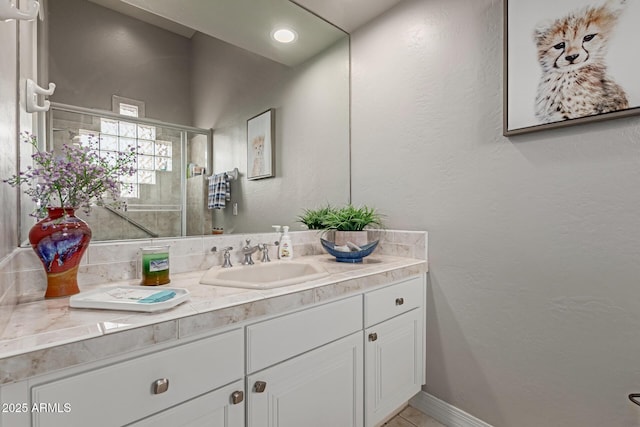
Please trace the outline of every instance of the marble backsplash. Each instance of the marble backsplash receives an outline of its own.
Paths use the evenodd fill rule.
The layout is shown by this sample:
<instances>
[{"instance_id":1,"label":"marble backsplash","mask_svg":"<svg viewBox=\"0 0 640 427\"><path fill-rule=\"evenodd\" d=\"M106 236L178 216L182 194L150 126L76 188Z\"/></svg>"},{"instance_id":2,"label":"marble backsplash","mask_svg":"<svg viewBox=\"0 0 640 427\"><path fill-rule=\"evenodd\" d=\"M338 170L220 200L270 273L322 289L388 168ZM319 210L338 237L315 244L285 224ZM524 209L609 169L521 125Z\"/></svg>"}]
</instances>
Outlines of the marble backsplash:
<instances>
[{"instance_id":1,"label":"marble backsplash","mask_svg":"<svg viewBox=\"0 0 640 427\"><path fill-rule=\"evenodd\" d=\"M221 249L228 246L233 247L231 260L234 265L239 265L243 258L240 248L245 245L245 239L251 239L251 244L265 243L272 244L280 237L277 233L254 234L256 233L190 237L174 239L156 239L91 243L80 265L78 280L81 289L104 283L141 278L140 255L140 247L170 244L170 273L180 273L205 270L213 266L221 265L223 260ZM12 306L18 303L42 299L46 286L46 278L41 263L31 248L18 248L0 263L0 333L11 314ZM427 259L427 233L420 231L377 230L369 232L369 240L381 240L375 253L421 259ZM295 257L325 254L320 243L320 234L315 231L291 232ZM277 251L275 246L271 246L269 252L271 260L277 259ZM258 251L254 256L254 260L259 262L261 256Z\"/></svg>"}]
</instances>

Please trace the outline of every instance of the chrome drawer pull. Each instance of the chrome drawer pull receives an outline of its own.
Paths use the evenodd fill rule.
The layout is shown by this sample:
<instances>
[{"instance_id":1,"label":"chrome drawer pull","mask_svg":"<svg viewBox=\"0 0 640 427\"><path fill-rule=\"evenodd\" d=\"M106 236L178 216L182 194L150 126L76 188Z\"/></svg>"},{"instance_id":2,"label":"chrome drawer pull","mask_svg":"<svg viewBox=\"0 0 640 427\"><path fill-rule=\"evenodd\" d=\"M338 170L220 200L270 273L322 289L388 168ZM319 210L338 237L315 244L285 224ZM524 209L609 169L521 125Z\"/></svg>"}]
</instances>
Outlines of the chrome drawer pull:
<instances>
[{"instance_id":1,"label":"chrome drawer pull","mask_svg":"<svg viewBox=\"0 0 640 427\"><path fill-rule=\"evenodd\" d=\"M395 300L395 304L398 306L403 305L404 303L404 298L398 298Z\"/></svg>"},{"instance_id":2,"label":"chrome drawer pull","mask_svg":"<svg viewBox=\"0 0 640 427\"><path fill-rule=\"evenodd\" d=\"M159 379L155 381L152 385L152 390L153 394L159 394L163 393L167 391L169 387L169 380L165 378L161 379Z\"/></svg>"}]
</instances>

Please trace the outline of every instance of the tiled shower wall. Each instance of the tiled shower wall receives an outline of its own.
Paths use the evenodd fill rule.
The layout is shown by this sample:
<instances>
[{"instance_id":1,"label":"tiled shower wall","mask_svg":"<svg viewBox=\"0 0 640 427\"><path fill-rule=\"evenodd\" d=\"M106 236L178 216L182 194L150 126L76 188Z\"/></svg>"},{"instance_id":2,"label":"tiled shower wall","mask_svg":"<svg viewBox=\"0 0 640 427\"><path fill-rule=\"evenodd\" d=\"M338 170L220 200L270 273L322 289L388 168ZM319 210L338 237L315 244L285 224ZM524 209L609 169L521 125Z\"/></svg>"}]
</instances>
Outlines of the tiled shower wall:
<instances>
[{"instance_id":1,"label":"tiled shower wall","mask_svg":"<svg viewBox=\"0 0 640 427\"><path fill-rule=\"evenodd\" d=\"M191 237L176 239L157 239L95 243L91 243L81 263L78 281L81 288L105 283L135 279L140 277L139 252L141 247L163 244L170 245L170 257L171 273L180 273L205 270L213 266L222 264L222 255L221 248L229 246L234 248L231 261L236 266L243 259L239 249L246 244L245 239L251 239L251 245L262 243L272 244L280 237L275 232L263 234L237 234ZM0 277L3 283L9 283L22 303L42 298L46 285L46 277L40 262L31 248L20 248L8 259L0 265ZM380 239L379 246L371 257L373 259L377 253L422 259L427 259L427 232L386 230L370 232L369 240ZM316 255L325 253L320 244L320 234L315 231L291 232L295 256ZM276 260L276 249L273 245L270 249L270 258Z\"/></svg>"}]
</instances>

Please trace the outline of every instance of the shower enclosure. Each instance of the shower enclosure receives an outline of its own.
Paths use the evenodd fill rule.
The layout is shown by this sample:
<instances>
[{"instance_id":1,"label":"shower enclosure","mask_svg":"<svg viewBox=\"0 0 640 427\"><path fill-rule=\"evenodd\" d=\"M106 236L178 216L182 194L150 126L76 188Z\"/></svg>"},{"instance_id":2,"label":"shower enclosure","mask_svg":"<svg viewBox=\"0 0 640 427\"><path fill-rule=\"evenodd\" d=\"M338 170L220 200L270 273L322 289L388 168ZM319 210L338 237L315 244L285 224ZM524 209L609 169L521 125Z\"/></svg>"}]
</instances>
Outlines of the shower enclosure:
<instances>
[{"instance_id":1,"label":"shower enclosure","mask_svg":"<svg viewBox=\"0 0 640 427\"><path fill-rule=\"evenodd\" d=\"M93 241L182 236L207 234L211 232L211 215L207 208L207 177L211 172L212 130L190 127L126 115L56 103L52 102L47 121L47 149L56 151L64 144L87 144L91 141L96 142L99 155L107 157L115 152L135 147L137 173L131 177L126 177L127 185L122 187L120 208L106 207L93 207L89 215L80 212L78 216L87 221L93 232Z\"/></svg>"}]
</instances>

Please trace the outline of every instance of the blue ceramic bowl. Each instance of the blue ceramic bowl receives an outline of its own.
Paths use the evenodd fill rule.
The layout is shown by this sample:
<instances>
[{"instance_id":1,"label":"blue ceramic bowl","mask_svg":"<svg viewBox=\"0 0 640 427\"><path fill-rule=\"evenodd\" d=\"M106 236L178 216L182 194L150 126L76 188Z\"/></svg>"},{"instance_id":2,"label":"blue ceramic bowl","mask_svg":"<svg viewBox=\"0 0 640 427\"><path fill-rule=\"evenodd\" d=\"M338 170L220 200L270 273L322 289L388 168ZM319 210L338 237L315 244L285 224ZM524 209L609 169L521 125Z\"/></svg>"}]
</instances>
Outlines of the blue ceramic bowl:
<instances>
[{"instance_id":1,"label":"blue ceramic bowl","mask_svg":"<svg viewBox=\"0 0 640 427\"><path fill-rule=\"evenodd\" d=\"M354 263L361 263L363 260L363 258L369 255L374 251L378 244L378 240L368 243L365 245L361 246L361 250L359 251L344 252L335 250L335 243L324 239L320 239L322 245L327 252L331 255L335 257L337 262Z\"/></svg>"}]
</instances>

